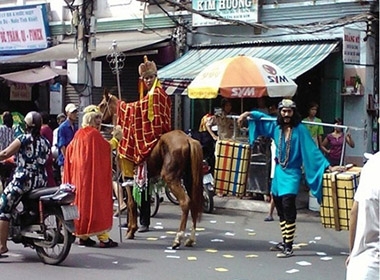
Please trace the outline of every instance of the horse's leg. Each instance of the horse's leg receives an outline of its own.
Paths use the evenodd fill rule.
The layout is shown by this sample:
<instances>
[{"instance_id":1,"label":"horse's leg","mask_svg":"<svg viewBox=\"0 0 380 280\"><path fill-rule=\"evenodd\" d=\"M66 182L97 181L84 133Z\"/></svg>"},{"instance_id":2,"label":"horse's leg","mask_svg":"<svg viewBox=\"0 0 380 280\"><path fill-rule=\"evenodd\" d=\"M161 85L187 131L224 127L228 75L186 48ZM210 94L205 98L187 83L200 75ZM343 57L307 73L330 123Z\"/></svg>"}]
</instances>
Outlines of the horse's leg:
<instances>
[{"instance_id":1,"label":"horse's leg","mask_svg":"<svg viewBox=\"0 0 380 280\"><path fill-rule=\"evenodd\" d=\"M196 239L195 235L196 229L196 224L198 216L195 206L195 201L192 200L189 206L190 208L191 215L192 219L192 224L190 237L184 243L186 247L192 247L195 243ZM192 180L187 172L186 174L185 172L184 178L183 178L185 186L189 186L192 185ZM191 195L194 196L194 193L192 189L188 189L187 187L188 191L187 189L188 193L189 191L192 192ZM191 187L194 188L194 186Z\"/></svg>"},{"instance_id":2,"label":"horse's leg","mask_svg":"<svg viewBox=\"0 0 380 280\"><path fill-rule=\"evenodd\" d=\"M193 247L193 246L196 242L196 227L198 216L196 212L197 211L190 210L192 218L192 223L191 234L189 238L184 243L186 247Z\"/></svg>"},{"instance_id":3,"label":"horse's leg","mask_svg":"<svg viewBox=\"0 0 380 280\"><path fill-rule=\"evenodd\" d=\"M197 220L199 219L202 213L203 207L203 191L202 180L203 176L202 167L203 154L199 142L193 140L189 142L190 144L191 180L189 177L190 175L187 171L185 178L186 186L192 185L191 190L191 205L192 226L190 238L185 242L185 246L192 247L196 240L196 235L195 237Z\"/></svg>"},{"instance_id":4,"label":"horse's leg","mask_svg":"<svg viewBox=\"0 0 380 280\"><path fill-rule=\"evenodd\" d=\"M184 236L185 231L190 207L190 199L183 188L179 179L174 180L169 182L167 180L166 182L171 191L177 199L179 203L179 205L182 211L180 225L175 238L172 245L172 248L175 249L179 247Z\"/></svg>"},{"instance_id":5,"label":"horse's leg","mask_svg":"<svg viewBox=\"0 0 380 280\"><path fill-rule=\"evenodd\" d=\"M134 200L132 192L132 188L131 186L127 186L126 188L127 192L127 197L128 217L128 229L126 235L126 239L134 239L135 233L137 230L137 205L135 201Z\"/></svg>"}]
</instances>

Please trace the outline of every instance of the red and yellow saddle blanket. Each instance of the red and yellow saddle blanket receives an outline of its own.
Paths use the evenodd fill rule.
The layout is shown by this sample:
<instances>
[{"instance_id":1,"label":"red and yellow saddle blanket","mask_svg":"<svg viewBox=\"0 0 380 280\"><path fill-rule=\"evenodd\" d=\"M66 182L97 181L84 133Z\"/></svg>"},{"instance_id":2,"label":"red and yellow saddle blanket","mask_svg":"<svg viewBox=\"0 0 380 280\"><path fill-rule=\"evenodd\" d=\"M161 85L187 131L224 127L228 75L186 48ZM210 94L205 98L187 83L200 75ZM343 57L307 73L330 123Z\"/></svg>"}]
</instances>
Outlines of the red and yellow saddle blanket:
<instances>
[{"instance_id":1,"label":"red and yellow saddle blanket","mask_svg":"<svg viewBox=\"0 0 380 280\"><path fill-rule=\"evenodd\" d=\"M119 144L118 153L136 164L139 164L144 161L154 147L161 135L171 130L171 101L169 97L161 87L157 86L154 90L138 101L127 103L119 100L117 114L117 124L121 126L123 133L123 137Z\"/></svg>"}]
</instances>

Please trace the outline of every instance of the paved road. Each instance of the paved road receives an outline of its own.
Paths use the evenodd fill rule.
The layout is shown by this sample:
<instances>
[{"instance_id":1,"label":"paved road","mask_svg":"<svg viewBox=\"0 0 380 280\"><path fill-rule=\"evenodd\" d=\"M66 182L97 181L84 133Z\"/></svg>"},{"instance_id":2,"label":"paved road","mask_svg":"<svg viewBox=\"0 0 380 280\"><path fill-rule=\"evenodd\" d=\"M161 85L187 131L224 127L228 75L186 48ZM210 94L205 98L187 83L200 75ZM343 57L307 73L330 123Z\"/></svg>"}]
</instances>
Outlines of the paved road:
<instances>
[{"instance_id":1,"label":"paved road","mask_svg":"<svg viewBox=\"0 0 380 280\"><path fill-rule=\"evenodd\" d=\"M184 248L174 251L168 249L173 239L173 234L179 223L179 208L165 201L160 207L158 215L152 219L151 232L137 234L136 240L124 240L118 248L106 249L81 247L75 243L70 254L61 266L49 266L41 263L33 250L10 243L9 257L0 259L1 275L0 279L66 279L153 279L177 280L212 279L240 280L247 279L314 279L333 280L344 279L345 275L344 261L347 253L348 232L339 232L323 228L316 213L305 210L299 211L296 242L302 245L301 249L295 251L295 256L287 259L277 259L275 253L268 250L271 241L278 241L280 237L278 222L264 222L265 213L222 209L217 209L215 214L204 214L199 225L196 248ZM115 225L111 233L114 240L119 241L116 218Z\"/></svg>"}]
</instances>

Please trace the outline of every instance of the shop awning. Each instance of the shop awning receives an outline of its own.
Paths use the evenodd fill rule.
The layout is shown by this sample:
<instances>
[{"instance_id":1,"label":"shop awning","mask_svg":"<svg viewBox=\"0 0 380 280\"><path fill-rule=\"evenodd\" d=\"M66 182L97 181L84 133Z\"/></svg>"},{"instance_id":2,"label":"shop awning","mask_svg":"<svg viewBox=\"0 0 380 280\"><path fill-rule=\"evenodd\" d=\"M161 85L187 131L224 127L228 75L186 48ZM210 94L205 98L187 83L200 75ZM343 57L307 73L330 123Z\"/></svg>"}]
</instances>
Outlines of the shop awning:
<instances>
[{"instance_id":1,"label":"shop awning","mask_svg":"<svg viewBox=\"0 0 380 280\"><path fill-rule=\"evenodd\" d=\"M255 44L251 43L235 45L221 46L200 47L196 49L192 49L177 60L158 71L158 76L162 82L163 87L167 90L168 94L184 94L188 85L200 71L213 62L224 58L237 56L242 54L248 56L256 57L268 60L277 65L291 78L295 79L321 62L331 53L335 51L340 41L338 40L323 40L321 41L306 41L266 43Z\"/></svg>"},{"instance_id":2,"label":"shop awning","mask_svg":"<svg viewBox=\"0 0 380 280\"><path fill-rule=\"evenodd\" d=\"M25 70L0 75L0 78L12 83L29 84L34 84L48 81L60 75L63 75L64 73L62 69L53 69L48 66L43 66L43 67Z\"/></svg>"},{"instance_id":3,"label":"shop awning","mask_svg":"<svg viewBox=\"0 0 380 280\"><path fill-rule=\"evenodd\" d=\"M136 31L132 32L115 32L104 34L101 33L96 35L96 51L91 53L93 59L94 58L104 56L112 52L111 47L114 39L117 43L117 48L120 53L145 47L170 39L172 30L166 29L165 30L152 32L140 32ZM40 63L54 61L65 61L68 59L76 58L78 54L74 40L75 39L65 39L62 43L44 50L20 56L7 60L0 61L0 63Z\"/></svg>"}]
</instances>

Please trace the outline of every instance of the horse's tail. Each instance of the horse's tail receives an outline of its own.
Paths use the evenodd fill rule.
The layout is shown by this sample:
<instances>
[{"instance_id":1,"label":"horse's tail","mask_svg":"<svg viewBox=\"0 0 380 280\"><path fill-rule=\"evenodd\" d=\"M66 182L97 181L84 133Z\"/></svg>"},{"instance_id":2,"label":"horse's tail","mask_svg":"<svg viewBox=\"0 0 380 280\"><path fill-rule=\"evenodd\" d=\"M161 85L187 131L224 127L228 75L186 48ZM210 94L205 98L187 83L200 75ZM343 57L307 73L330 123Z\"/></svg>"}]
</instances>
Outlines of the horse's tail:
<instances>
[{"instance_id":1,"label":"horse's tail","mask_svg":"<svg viewBox=\"0 0 380 280\"><path fill-rule=\"evenodd\" d=\"M191 139L189 140L190 152L191 167L192 183L192 209L193 213L198 217L198 220L200 220L203 209L203 173L202 169L203 155L202 148L198 140Z\"/></svg>"}]
</instances>

